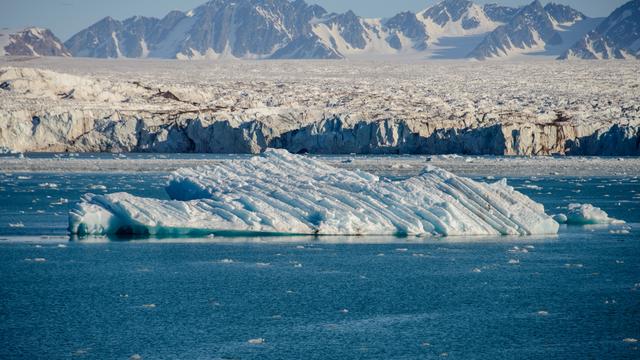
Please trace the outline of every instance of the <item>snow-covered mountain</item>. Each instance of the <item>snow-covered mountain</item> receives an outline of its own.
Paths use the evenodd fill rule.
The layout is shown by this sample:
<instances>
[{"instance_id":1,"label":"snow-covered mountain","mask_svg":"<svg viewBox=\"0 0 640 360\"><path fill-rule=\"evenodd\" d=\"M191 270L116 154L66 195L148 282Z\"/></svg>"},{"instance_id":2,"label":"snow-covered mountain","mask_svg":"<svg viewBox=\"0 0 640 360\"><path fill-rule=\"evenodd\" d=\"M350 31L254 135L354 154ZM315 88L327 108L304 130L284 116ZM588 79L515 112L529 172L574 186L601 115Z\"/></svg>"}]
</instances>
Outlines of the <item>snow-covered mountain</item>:
<instances>
[{"instance_id":1,"label":"snow-covered mountain","mask_svg":"<svg viewBox=\"0 0 640 360\"><path fill-rule=\"evenodd\" d=\"M19 31L4 30L0 30L0 56L72 56L62 43L50 30L41 28L30 27Z\"/></svg>"},{"instance_id":2,"label":"snow-covered mountain","mask_svg":"<svg viewBox=\"0 0 640 360\"><path fill-rule=\"evenodd\" d=\"M572 28L584 28L581 23L587 20L587 16L568 6L550 3L543 7L539 0L535 1L519 10L508 23L497 28L486 37L468 56L482 60L489 58L506 57L518 54L529 53L544 53L551 48L557 49L563 46L571 46L568 42L563 39L563 32L568 31Z\"/></svg>"},{"instance_id":3,"label":"snow-covered mountain","mask_svg":"<svg viewBox=\"0 0 640 360\"><path fill-rule=\"evenodd\" d=\"M110 58L129 57L182 58L217 58L224 57L247 58L263 58L268 57L295 40L300 41L311 33L311 20L325 16L326 11L319 6L306 4L303 0L217 0L213 0L187 13L174 11L161 19L141 17L133 17L120 22L108 17L73 36L65 44L75 56Z\"/></svg>"},{"instance_id":4,"label":"snow-covered mountain","mask_svg":"<svg viewBox=\"0 0 640 360\"><path fill-rule=\"evenodd\" d=\"M515 53L536 52L558 56L580 37L594 28L593 22L581 13L567 6L550 4L544 7L537 1L525 7L516 8L491 4L481 6L468 0L444 0L418 13L403 12L389 18L379 19L362 18L350 11L341 14L329 13L322 7L308 4L303 0L212 0L188 12L173 11L161 19L137 16L121 21L108 17L73 36L64 44L74 56L109 58L136 58L209 59L228 58L251 59L331 59L384 56L449 57L454 49L457 57L469 56L479 59L511 55Z\"/></svg>"},{"instance_id":5,"label":"snow-covered mountain","mask_svg":"<svg viewBox=\"0 0 640 360\"><path fill-rule=\"evenodd\" d=\"M495 5L487 5L483 7L466 0L445 0L419 13L404 12L386 19L368 19L360 17L351 11L341 14L329 13L320 6L307 4L304 0L213 0L193 10L186 12L174 11L161 19L137 16L121 21L107 17L70 38L65 44L74 56L108 58L169 58L188 59L229 57L234 58L338 58L375 55L391 55L422 52L443 37L477 35L490 32L515 13L517 9Z\"/></svg>"},{"instance_id":6,"label":"snow-covered mountain","mask_svg":"<svg viewBox=\"0 0 640 360\"><path fill-rule=\"evenodd\" d=\"M617 9L594 30L586 35L579 41L562 55L559 59L617 59L640 58L640 0L632 0Z\"/></svg>"},{"instance_id":7,"label":"snow-covered mountain","mask_svg":"<svg viewBox=\"0 0 640 360\"><path fill-rule=\"evenodd\" d=\"M447 36L456 36L475 35L485 33L494 30L500 23L494 20L486 14L482 7L467 0L445 0L419 13L419 16L425 25L428 34L430 34L432 41L440 37Z\"/></svg>"}]
</instances>

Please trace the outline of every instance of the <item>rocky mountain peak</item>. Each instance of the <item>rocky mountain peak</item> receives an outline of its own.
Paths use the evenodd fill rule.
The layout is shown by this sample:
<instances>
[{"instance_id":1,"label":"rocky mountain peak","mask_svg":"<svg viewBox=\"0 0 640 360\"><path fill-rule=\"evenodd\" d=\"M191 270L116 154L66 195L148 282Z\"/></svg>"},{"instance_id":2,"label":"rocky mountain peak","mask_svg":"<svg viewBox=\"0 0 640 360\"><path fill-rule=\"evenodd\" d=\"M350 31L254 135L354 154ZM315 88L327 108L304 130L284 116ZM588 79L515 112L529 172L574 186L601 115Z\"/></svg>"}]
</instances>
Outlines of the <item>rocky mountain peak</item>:
<instances>
[{"instance_id":1,"label":"rocky mountain peak","mask_svg":"<svg viewBox=\"0 0 640 360\"><path fill-rule=\"evenodd\" d=\"M482 7L486 15L492 20L498 22L505 23L509 21L516 15L520 8L516 8L512 7L499 5L494 3L490 4L487 4Z\"/></svg>"},{"instance_id":2,"label":"rocky mountain peak","mask_svg":"<svg viewBox=\"0 0 640 360\"><path fill-rule=\"evenodd\" d=\"M587 34L568 50L560 56L560 59L617 59L640 58L640 0L632 0L617 9L591 32Z\"/></svg>"},{"instance_id":3,"label":"rocky mountain peak","mask_svg":"<svg viewBox=\"0 0 640 360\"><path fill-rule=\"evenodd\" d=\"M17 31L0 31L0 54L15 56L62 56L66 57L71 56L70 52L66 49L62 43L49 29L34 27L30 27Z\"/></svg>"},{"instance_id":4,"label":"rocky mountain peak","mask_svg":"<svg viewBox=\"0 0 640 360\"><path fill-rule=\"evenodd\" d=\"M438 25L442 26L451 21L455 22L460 20L474 4L470 1L466 0L445 0L429 8L423 12L423 17L432 19Z\"/></svg>"},{"instance_id":5,"label":"rocky mountain peak","mask_svg":"<svg viewBox=\"0 0 640 360\"><path fill-rule=\"evenodd\" d=\"M577 10L565 5L553 3L549 3L543 8L551 17L555 21L560 24L568 24L576 22L587 18L587 16Z\"/></svg>"}]
</instances>

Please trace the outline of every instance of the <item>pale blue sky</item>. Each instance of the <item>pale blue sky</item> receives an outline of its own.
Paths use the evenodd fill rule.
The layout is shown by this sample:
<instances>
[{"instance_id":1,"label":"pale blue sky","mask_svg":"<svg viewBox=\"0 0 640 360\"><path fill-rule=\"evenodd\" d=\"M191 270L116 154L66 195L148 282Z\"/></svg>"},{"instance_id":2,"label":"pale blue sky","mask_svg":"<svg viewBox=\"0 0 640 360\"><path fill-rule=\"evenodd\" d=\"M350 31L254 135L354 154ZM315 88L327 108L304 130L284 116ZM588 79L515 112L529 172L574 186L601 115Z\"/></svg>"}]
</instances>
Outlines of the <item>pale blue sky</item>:
<instances>
[{"instance_id":1,"label":"pale blue sky","mask_svg":"<svg viewBox=\"0 0 640 360\"><path fill-rule=\"evenodd\" d=\"M70 36L108 15L118 19L122 19L135 15L140 15L161 17L171 10L188 10L206 2L206 0L0 0L0 28L16 28L28 26L37 26L50 28L63 40L67 40ZM369 17L387 17L399 12L408 10L415 11L423 9L439 1L437 0L310 0L306 2L319 4L331 12L343 12L350 9L362 16ZM592 17L604 17L629 0L554 0L554 2L568 4ZM529 3L533 0L476 0L477 3L496 3L515 6Z\"/></svg>"}]
</instances>

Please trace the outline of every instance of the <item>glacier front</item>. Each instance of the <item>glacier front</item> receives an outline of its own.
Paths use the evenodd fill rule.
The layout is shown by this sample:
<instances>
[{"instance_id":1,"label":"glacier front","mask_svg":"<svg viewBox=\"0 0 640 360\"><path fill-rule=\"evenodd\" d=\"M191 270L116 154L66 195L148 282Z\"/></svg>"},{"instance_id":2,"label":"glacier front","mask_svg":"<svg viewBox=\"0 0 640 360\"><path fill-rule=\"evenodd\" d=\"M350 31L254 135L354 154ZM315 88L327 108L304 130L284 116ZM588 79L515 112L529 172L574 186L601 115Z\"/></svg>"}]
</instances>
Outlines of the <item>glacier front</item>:
<instances>
[{"instance_id":1,"label":"glacier front","mask_svg":"<svg viewBox=\"0 0 640 360\"><path fill-rule=\"evenodd\" d=\"M69 213L69 229L72 234L91 235L195 236L209 234L227 236L270 235L378 235L459 236L556 234L560 225L545 213L544 207L506 184L506 180L488 184L455 175L439 168L429 167L420 175L403 180L394 181L359 170L338 169L311 157L293 155L283 150L269 149L261 155L245 160L227 161L214 166L179 169L171 175L166 191L172 200L144 198L125 193L102 195L87 194Z\"/></svg>"}]
</instances>

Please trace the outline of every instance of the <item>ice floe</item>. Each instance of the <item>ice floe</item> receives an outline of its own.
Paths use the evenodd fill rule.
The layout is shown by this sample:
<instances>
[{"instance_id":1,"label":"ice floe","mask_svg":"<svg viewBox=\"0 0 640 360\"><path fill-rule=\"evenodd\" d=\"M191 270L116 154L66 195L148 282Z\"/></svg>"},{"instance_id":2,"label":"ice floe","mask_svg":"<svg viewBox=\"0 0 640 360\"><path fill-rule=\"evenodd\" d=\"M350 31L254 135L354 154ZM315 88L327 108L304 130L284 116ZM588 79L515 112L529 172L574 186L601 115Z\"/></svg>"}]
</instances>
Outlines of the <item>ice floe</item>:
<instances>
[{"instance_id":1,"label":"ice floe","mask_svg":"<svg viewBox=\"0 0 640 360\"><path fill-rule=\"evenodd\" d=\"M624 224L624 221L611 218L609 216L606 212L601 209L590 204L578 204L574 203L568 205L568 211L566 215L566 223L571 224L581 225L604 224ZM561 220L560 216L555 216L556 221Z\"/></svg>"},{"instance_id":2,"label":"ice floe","mask_svg":"<svg viewBox=\"0 0 640 360\"><path fill-rule=\"evenodd\" d=\"M257 339L252 339L248 340L248 343L252 345L261 345L265 343L265 339L263 338L255 338Z\"/></svg>"},{"instance_id":3,"label":"ice floe","mask_svg":"<svg viewBox=\"0 0 640 360\"><path fill-rule=\"evenodd\" d=\"M214 233L224 235L281 234L352 235L424 235L445 236L468 235L524 235L557 233L559 224L544 213L544 207L501 181L489 184L457 176L439 168L428 167L421 175L400 181L392 181L358 170L339 169L312 158L291 154L282 150L267 150L264 154L245 160L226 161L213 166L180 169L171 175L166 190L172 201L138 197L127 193L99 195L87 194L82 201L71 209L69 216L70 232L74 234L127 234L161 236L172 236Z\"/></svg>"}]
</instances>

